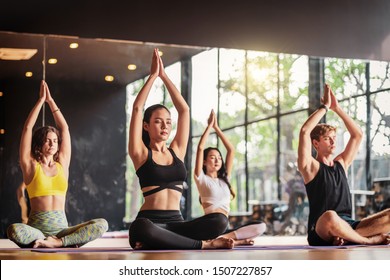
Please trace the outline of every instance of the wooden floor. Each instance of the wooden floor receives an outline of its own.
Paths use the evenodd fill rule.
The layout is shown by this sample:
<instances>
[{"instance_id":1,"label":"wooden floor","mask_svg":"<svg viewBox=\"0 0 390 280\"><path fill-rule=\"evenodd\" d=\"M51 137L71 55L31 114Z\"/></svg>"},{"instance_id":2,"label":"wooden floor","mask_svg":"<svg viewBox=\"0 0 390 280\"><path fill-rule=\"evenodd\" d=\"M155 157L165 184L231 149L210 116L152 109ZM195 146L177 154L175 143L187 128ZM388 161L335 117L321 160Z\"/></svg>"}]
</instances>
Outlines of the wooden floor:
<instances>
[{"instance_id":1,"label":"wooden floor","mask_svg":"<svg viewBox=\"0 0 390 280\"><path fill-rule=\"evenodd\" d=\"M206 260L312 260L390 260L390 246L371 246L339 248L305 248L306 243L306 237L302 236L291 237L267 236L261 236L256 239L254 248L248 247L240 249L226 250L199 250L152 251L148 252L142 251L134 251L129 248L128 240L125 238L102 238L94 241L78 249L72 249L68 251L46 252L48 251L40 252L18 248L14 243L6 239L0 239L0 259L3 260ZM262 248L259 246L267 246Z\"/></svg>"}]
</instances>

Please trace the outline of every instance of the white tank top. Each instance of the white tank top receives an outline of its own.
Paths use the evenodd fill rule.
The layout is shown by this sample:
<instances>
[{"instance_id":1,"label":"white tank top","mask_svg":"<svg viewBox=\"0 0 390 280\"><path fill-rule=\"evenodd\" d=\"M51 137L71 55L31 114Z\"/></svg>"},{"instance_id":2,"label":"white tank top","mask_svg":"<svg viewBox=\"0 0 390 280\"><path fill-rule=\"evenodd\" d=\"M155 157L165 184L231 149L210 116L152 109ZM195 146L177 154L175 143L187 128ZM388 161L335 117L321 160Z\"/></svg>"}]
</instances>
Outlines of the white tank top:
<instances>
[{"instance_id":1,"label":"white tank top","mask_svg":"<svg viewBox=\"0 0 390 280\"><path fill-rule=\"evenodd\" d=\"M205 174L202 170L199 176L194 175L195 182L196 184L201 198L202 204L211 205L204 208L205 214L209 214L214 212L218 209L221 209L229 213L230 209L231 194L228 185L221 179L217 178L213 178Z\"/></svg>"}]
</instances>

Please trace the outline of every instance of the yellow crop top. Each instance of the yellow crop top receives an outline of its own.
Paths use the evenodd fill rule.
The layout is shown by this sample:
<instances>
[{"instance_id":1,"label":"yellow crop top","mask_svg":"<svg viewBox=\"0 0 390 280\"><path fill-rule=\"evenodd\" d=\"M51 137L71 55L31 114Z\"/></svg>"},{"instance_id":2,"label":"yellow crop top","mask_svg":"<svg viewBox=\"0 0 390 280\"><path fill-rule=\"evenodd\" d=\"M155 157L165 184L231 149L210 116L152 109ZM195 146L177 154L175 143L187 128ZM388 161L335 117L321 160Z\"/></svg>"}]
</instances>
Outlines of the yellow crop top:
<instances>
[{"instance_id":1,"label":"yellow crop top","mask_svg":"<svg viewBox=\"0 0 390 280\"><path fill-rule=\"evenodd\" d=\"M68 183L65 177L63 169L60 163L56 162L57 172L55 176L50 177L45 175L44 171L39 163L36 164L35 173L33 178L31 182L26 187L28 192L29 198L40 197L38 196L60 195L65 196L68 188Z\"/></svg>"}]
</instances>

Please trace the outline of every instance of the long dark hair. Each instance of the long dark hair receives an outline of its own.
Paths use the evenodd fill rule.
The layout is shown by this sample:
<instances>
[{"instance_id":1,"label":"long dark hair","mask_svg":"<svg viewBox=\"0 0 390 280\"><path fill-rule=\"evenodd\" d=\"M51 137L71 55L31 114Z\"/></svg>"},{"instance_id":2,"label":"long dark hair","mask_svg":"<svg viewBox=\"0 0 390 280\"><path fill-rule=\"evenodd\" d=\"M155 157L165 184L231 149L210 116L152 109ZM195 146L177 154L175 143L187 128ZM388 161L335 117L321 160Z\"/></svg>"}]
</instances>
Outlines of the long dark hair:
<instances>
[{"instance_id":1,"label":"long dark hair","mask_svg":"<svg viewBox=\"0 0 390 280\"><path fill-rule=\"evenodd\" d=\"M31 149L32 156L35 160L40 162L43 159L42 148L46 140L48 132L52 132L56 134L58 139L58 149L59 149L62 141L59 131L55 127L49 126L45 126L37 129L35 131L32 136ZM59 150L53 156L54 161L58 162L59 158Z\"/></svg>"},{"instance_id":2,"label":"long dark hair","mask_svg":"<svg viewBox=\"0 0 390 280\"><path fill-rule=\"evenodd\" d=\"M212 150L216 150L219 154L221 156L222 162L221 167L218 171L217 173L217 177L225 182L228 186L233 199L235 198L235 194L229 181L227 175L226 166L221 153L219 149L215 147L209 147L205 149L203 153L203 158L205 161L207 157L209 152ZM205 165L202 167L204 174L207 174L207 169Z\"/></svg>"},{"instance_id":3,"label":"long dark hair","mask_svg":"<svg viewBox=\"0 0 390 280\"><path fill-rule=\"evenodd\" d=\"M169 109L165 106L160 104L156 104L147 108L144 113L143 122L145 122L149 124L151 116L152 116L153 112L159 109L164 109L168 111L168 113L170 113ZM146 131L143 127L142 132L142 139L146 147L149 147L150 143L150 137L148 131Z\"/></svg>"}]
</instances>

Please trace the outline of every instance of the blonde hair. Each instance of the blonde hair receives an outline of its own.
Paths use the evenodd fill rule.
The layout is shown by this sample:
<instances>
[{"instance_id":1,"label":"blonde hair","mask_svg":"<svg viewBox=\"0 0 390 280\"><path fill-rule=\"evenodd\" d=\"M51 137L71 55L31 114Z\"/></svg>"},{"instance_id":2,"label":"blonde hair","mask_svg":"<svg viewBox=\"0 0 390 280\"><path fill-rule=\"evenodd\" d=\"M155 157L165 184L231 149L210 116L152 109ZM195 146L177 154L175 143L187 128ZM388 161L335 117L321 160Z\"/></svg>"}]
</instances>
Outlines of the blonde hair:
<instances>
[{"instance_id":1,"label":"blonde hair","mask_svg":"<svg viewBox=\"0 0 390 280\"><path fill-rule=\"evenodd\" d=\"M320 137L331 131L335 131L336 133L336 127L334 126L322 123L321 124L317 124L315 128L312 130L310 134L311 140L315 140L319 141Z\"/></svg>"}]
</instances>

